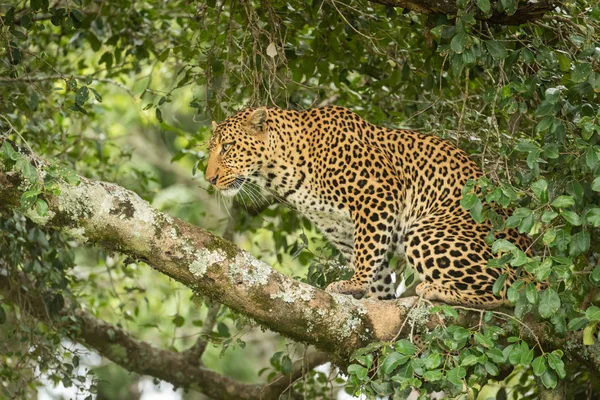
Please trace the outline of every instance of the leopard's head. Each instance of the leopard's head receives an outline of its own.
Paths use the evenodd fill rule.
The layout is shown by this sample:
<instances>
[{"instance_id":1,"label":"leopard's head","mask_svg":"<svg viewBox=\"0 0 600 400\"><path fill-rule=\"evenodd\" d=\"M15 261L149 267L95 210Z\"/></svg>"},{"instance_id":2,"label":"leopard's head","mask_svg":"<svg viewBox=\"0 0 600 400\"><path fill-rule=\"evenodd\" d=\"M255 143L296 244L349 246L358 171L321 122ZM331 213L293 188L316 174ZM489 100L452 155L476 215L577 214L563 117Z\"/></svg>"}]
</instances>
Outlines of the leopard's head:
<instances>
[{"instance_id":1,"label":"leopard's head","mask_svg":"<svg viewBox=\"0 0 600 400\"><path fill-rule=\"evenodd\" d=\"M268 111L265 107L257 109L246 109L228 118L220 124L213 123L213 133L209 143L209 158L205 176L207 180L225 196L232 196L236 194L247 179L257 175L264 162L267 145L268 132L267 127L267 117Z\"/></svg>"}]
</instances>

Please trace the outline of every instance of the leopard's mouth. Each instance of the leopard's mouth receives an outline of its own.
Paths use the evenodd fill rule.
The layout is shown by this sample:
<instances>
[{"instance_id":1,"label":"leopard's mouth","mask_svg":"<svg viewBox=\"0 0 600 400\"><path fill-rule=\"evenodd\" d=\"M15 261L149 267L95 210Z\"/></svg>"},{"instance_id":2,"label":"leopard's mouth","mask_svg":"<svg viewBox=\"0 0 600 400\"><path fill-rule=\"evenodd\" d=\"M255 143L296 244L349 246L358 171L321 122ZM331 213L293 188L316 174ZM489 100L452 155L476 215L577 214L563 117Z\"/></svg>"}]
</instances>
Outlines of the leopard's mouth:
<instances>
[{"instance_id":1,"label":"leopard's mouth","mask_svg":"<svg viewBox=\"0 0 600 400\"><path fill-rule=\"evenodd\" d=\"M234 178L233 181L224 187L219 189L223 195L229 197L233 196L238 193L240 189L246 181L246 177L240 175Z\"/></svg>"}]
</instances>

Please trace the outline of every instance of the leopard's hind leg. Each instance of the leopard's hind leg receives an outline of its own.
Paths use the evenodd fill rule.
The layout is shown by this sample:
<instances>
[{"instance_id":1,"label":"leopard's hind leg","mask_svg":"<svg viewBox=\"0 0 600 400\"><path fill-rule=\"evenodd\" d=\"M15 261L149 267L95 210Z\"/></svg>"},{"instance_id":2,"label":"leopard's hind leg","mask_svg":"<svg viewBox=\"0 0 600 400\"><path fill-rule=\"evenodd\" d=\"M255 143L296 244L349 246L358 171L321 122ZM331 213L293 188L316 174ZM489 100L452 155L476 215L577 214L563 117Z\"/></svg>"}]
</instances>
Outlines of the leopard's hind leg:
<instances>
[{"instance_id":1,"label":"leopard's hind leg","mask_svg":"<svg viewBox=\"0 0 600 400\"><path fill-rule=\"evenodd\" d=\"M515 279L510 274L505 281L505 286L498 296L493 293L494 284L502 272L501 270L487 267L487 260L493 257L490 247L484 240L489 228L482 225L472 225L455 221L453 216L425 220L406 235L405 253L409 263L415 268L421 280L416 290L418 295L426 299L441 301L448 304L489 309L505 304L505 290Z\"/></svg>"},{"instance_id":2,"label":"leopard's hind leg","mask_svg":"<svg viewBox=\"0 0 600 400\"><path fill-rule=\"evenodd\" d=\"M465 290L461 290L451 287L452 285L446 286L428 282L421 282L416 288L416 294L428 300L440 301L450 305L456 305L465 306L483 309L490 309L505 305L505 299L490 292L482 293L481 291Z\"/></svg>"}]
</instances>

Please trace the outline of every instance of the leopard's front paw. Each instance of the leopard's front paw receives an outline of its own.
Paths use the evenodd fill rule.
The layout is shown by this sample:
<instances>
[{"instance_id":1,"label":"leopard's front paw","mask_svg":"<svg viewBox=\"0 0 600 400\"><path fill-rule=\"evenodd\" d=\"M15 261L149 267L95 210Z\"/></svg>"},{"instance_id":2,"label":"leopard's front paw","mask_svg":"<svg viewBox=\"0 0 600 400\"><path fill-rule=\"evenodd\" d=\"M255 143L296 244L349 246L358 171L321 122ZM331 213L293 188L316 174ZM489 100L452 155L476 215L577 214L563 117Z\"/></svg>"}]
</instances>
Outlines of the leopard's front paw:
<instances>
[{"instance_id":1,"label":"leopard's front paw","mask_svg":"<svg viewBox=\"0 0 600 400\"><path fill-rule=\"evenodd\" d=\"M332 293L337 293L347 295L352 295L354 298L359 299L363 297L366 293L366 287L356 284L349 280L344 280L331 283L325 290Z\"/></svg>"}]
</instances>

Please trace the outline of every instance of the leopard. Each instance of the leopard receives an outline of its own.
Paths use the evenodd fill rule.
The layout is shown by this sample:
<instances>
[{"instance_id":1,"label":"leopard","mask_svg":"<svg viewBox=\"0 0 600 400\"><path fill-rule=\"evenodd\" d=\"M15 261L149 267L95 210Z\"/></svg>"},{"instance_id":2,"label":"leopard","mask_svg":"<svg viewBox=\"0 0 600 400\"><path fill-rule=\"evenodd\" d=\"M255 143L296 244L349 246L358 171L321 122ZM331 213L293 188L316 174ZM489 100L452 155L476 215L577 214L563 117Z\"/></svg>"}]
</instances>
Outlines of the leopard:
<instances>
[{"instance_id":1,"label":"leopard","mask_svg":"<svg viewBox=\"0 0 600 400\"><path fill-rule=\"evenodd\" d=\"M326 290L359 298L366 296L384 300L395 299L395 280L389 260L395 255L413 268L420 281L415 290L418 297L453 305L489 309L508 304L506 289L520 277L514 267L507 270L487 267L488 260L495 256L486 238L492 230L490 221L477 222L461 204L463 189L469 180L477 181L484 172L470 156L452 142L435 135L426 135L413 130L382 127L370 123L348 108L336 105L302 110L293 110L274 107L248 107L230 116L220 123L213 122L211 136L208 142L208 160L204 178L226 197L235 196L246 185L252 185L270 194L308 218L341 254L353 273L352 278L331 283ZM530 255L531 239L511 227L495 233L496 238L504 238ZM503 272L507 276L499 292L493 286Z\"/></svg>"}]
</instances>

